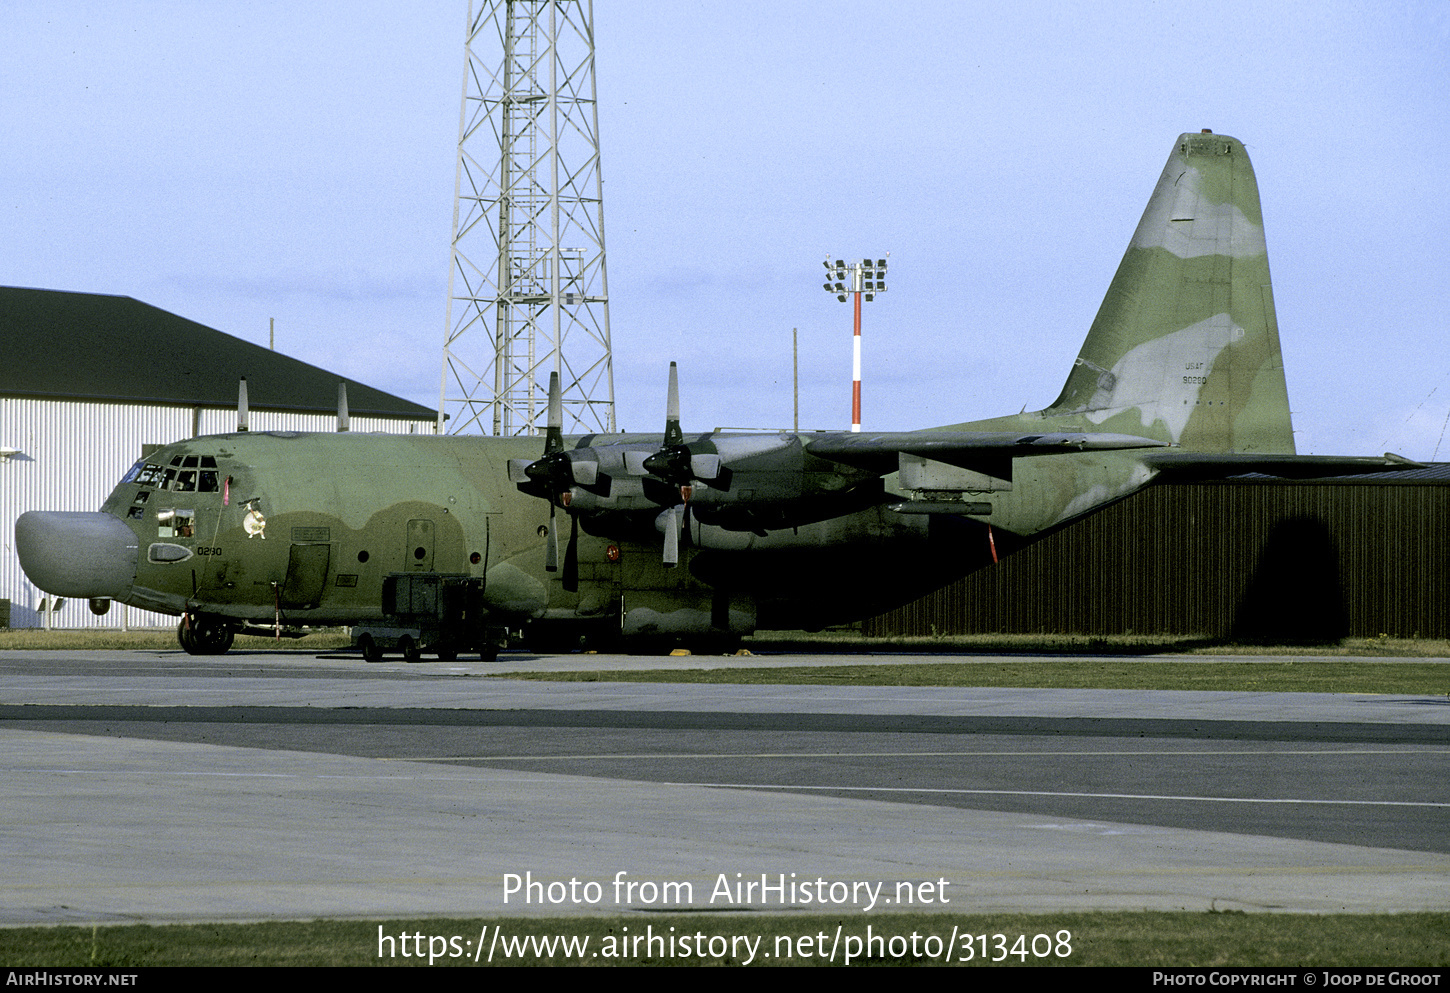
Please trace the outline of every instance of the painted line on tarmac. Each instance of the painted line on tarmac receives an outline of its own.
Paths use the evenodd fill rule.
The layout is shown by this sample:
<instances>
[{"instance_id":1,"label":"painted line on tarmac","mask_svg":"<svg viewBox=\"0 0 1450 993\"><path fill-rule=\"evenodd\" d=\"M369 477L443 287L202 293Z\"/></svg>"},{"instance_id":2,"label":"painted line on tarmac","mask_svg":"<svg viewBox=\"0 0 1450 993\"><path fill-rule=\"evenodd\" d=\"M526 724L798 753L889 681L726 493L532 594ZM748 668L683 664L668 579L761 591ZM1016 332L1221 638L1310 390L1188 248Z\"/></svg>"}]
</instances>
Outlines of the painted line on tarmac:
<instances>
[{"instance_id":1,"label":"painted line on tarmac","mask_svg":"<svg viewBox=\"0 0 1450 993\"><path fill-rule=\"evenodd\" d=\"M1387 801L1287 798L1257 798L1210 796L1104 793L1083 793L1056 791L997 790L960 788L837 786L823 786L775 784L679 782L656 783L667 786L786 791L801 791L934 794L1135 800L1145 800L1302 805L1331 805L1450 808L1450 802L1422 801Z\"/></svg>"},{"instance_id":2,"label":"painted line on tarmac","mask_svg":"<svg viewBox=\"0 0 1450 993\"><path fill-rule=\"evenodd\" d=\"M717 760L740 759L970 757L1098 757L1131 756L1167 757L1182 756L1291 756L1402 755L1425 756L1450 755L1448 749L1328 749L1316 750L1228 749L1224 750L1189 750L995 751L914 751L902 752L880 751L856 752L686 753L606 753L539 755L521 755L373 756L383 761L454 762L544 761L623 760L657 759L670 760L694 759Z\"/></svg>"}]
</instances>

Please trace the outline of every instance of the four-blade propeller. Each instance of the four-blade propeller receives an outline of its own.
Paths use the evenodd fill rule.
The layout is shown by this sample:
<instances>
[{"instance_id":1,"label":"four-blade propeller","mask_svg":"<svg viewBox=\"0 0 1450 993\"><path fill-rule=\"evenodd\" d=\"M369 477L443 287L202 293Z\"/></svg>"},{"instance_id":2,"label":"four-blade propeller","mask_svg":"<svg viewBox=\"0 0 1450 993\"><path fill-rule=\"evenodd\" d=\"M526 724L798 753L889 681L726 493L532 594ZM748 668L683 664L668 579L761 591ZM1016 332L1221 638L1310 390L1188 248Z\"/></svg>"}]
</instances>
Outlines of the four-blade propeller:
<instances>
[{"instance_id":1,"label":"four-blade propeller","mask_svg":"<svg viewBox=\"0 0 1450 993\"><path fill-rule=\"evenodd\" d=\"M671 361L669 369L666 421L662 447L656 452L643 458L641 466L649 475L641 479L645 495L652 501L667 508L657 518L657 526L664 534L662 561L667 569L678 564L681 531L687 544L690 539L690 503L695 482L707 482L727 489L729 470L722 467L719 454L693 453L685 442L681 426L677 363Z\"/></svg>"}]
</instances>

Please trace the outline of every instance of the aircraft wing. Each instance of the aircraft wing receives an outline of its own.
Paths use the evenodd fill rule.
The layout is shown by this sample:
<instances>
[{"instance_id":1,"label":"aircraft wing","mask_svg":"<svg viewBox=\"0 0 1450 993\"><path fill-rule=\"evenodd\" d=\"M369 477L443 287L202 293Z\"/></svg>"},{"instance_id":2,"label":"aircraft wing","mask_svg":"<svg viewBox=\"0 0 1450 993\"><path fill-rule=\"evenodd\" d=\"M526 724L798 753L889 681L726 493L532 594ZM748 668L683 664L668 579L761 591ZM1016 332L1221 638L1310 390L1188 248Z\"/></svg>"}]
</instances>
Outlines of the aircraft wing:
<instances>
[{"instance_id":1,"label":"aircraft wing","mask_svg":"<svg viewBox=\"0 0 1450 993\"><path fill-rule=\"evenodd\" d=\"M805 450L811 455L875 472L888 473L897 470L899 454L907 454L968 469L989 460L1082 452L1169 447L1168 443L1148 438L1113 433L1051 432L1045 433L1001 432L912 431L907 432L863 433L838 432L818 435L801 435Z\"/></svg>"},{"instance_id":2,"label":"aircraft wing","mask_svg":"<svg viewBox=\"0 0 1450 993\"><path fill-rule=\"evenodd\" d=\"M1143 462L1166 479L1181 481L1216 479L1253 473L1295 479L1309 479L1423 468L1423 464L1392 453L1378 457L1326 456L1275 454L1187 452L1177 450L1147 453L1142 456Z\"/></svg>"}]
</instances>

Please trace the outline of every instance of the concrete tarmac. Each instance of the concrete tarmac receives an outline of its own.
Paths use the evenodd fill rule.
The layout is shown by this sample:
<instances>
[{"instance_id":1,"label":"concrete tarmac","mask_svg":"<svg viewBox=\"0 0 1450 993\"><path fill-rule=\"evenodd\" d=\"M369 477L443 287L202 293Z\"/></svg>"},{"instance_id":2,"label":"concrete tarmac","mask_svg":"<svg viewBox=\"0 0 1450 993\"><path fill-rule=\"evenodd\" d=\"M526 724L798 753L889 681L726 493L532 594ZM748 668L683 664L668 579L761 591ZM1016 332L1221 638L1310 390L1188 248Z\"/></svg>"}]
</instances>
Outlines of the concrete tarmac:
<instances>
[{"instance_id":1,"label":"concrete tarmac","mask_svg":"<svg viewBox=\"0 0 1450 993\"><path fill-rule=\"evenodd\" d=\"M1162 909L1351 912L1450 910L1450 708L1445 697L1293 694L541 683L487 677L526 668L902 662L904 656L645 660L608 656L369 666L353 656L241 653L198 659L176 652L6 652L0 654L0 924L748 909L875 913L908 908L969 912ZM1319 824L1358 819L1366 845L1313 840ZM1259 834L1244 811L1279 810ZM1175 762L1153 780L1137 779L1167 755Z\"/></svg>"}]
</instances>

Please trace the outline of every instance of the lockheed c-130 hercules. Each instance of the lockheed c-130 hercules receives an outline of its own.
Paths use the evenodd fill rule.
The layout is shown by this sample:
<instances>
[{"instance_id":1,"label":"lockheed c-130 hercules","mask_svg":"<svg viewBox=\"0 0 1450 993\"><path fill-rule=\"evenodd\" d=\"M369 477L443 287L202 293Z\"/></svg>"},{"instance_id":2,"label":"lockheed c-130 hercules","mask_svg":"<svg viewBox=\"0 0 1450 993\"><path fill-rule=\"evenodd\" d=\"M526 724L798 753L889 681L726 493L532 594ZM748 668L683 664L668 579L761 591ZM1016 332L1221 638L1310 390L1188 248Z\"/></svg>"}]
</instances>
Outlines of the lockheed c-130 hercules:
<instances>
[{"instance_id":1,"label":"lockheed c-130 hercules","mask_svg":"<svg viewBox=\"0 0 1450 993\"><path fill-rule=\"evenodd\" d=\"M1059 397L1040 411L912 432L686 433L681 427L675 369L671 364L664 434L562 436L558 382L552 380L546 440L519 438L247 433L194 438L162 448L131 467L97 513L24 513L15 526L21 564L35 585L55 595L114 600L180 617L180 643L195 654L225 653L238 630L350 624L371 659L389 631L409 659L426 647L447 659L469 650L491 658L504 631L521 631L535 648L579 645L652 650L677 643L727 643L755 629L809 629L861 618L908 601L1163 478L1208 478L1254 470L1302 477L1391 466L1397 459L1296 457L1258 194L1246 151L1238 139L1206 133L1180 135Z\"/></svg>"}]
</instances>

